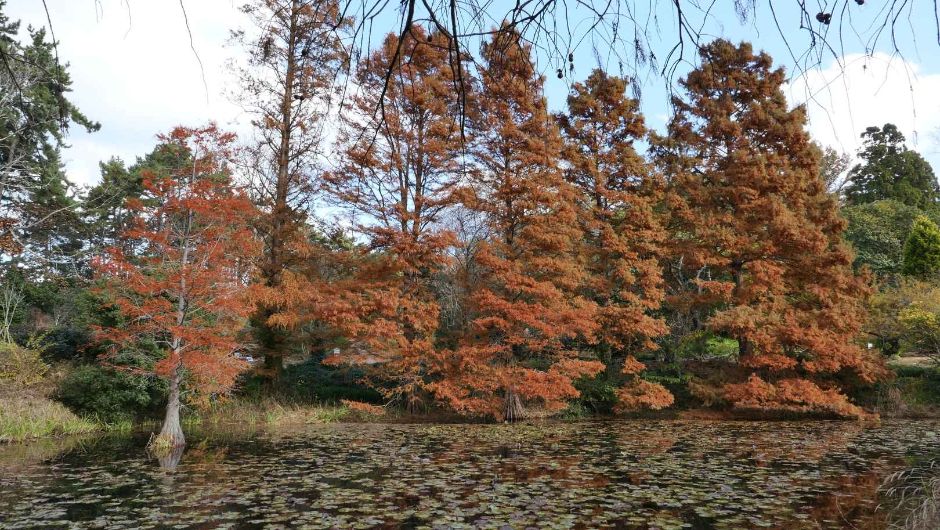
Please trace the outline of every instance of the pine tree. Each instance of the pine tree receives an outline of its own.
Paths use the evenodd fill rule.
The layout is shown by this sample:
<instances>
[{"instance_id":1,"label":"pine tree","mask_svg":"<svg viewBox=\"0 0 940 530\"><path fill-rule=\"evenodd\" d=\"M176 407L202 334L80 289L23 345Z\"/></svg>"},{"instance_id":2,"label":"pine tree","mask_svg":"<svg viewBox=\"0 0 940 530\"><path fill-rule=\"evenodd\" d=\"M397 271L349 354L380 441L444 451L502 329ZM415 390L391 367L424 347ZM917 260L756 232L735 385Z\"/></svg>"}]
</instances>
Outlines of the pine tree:
<instances>
[{"instance_id":1,"label":"pine tree","mask_svg":"<svg viewBox=\"0 0 940 530\"><path fill-rule=\"evenodd\" d=\"M79 125L89 132L98 130L101 126L87 117L67 98L72 83L66 64L60 63L56 56L55 43L48 40L45 28L28 28L28 42L21 42L16 39L21 23L12 21L3 13L5 1L0 0L0 49L3 59L0 69L0 250L4 255L4 263L21 268L35 269L37 277L47 277L68 271L82 247L74 190L65 177L60 153L70 125Z\"/></svg>"},{"instance_id":2,"label":"pine tree","mask_svg":"<svg viewBox=\"0 0 940 530\"><path fill-rule=\"evenodd\" d=\"M595 69L584 83L575 83L568 98L568 113L558 117L565 139L566 179L577 188L580 198L580 221L584 236L580 251L587 269L586 295L599 305L598 318L597 349L608 366L608 371L620 371L626 363L636 363L631 354L657 348L652 339L664 334L667 328L661 318L651 316L652 311L658 310L663 297L662 278L658 257L666 235L653 209L663 189L659 178L634 148L634 143L644 138L647 133L637 100L625 96L627 82ZM656 408L672 403L671 395L662 387L648 382L643 389L656 388L657 395L669 398L655 401ZM634 380L630 384L635 395L640 383Z\"/></svg>"},{"instance_id":3,"label":"pine tree","mask_svg":"<svg viewBox=\"0 0 940 530\"><path fill-rule=\"evenodd\" d=\"M914 221L910 233L904 245L903 252L902 273L906 275L926 277L936 274L940 269L940 228L926 216L920 215Z\"/></svg>"},{"instance_id":4,"label":"pine tree","mask_svg":"<svg viewBox=\"0 0 940 530\"><path fill-rule=\"evenodd\" d=\"M576 347L579 340L591 340L597 328L595 303L579 294L587 275L578 258L578 243L583 235L578 225L575 189L562 179L558 157L563 145L557 128L548 113L542 90L543 80L534 69L529 48L515 32L503 28L482 48L480 115L474 127L474 155L479 168L470 174L462 195L465 206L485 216L492 237L480 244L474 259L480 272L470 300L472 321L454 352L439 369L442 377L432 387L438 397L461 413L513 420L525 414L524 402L539 403L549 410L556 410L578 394L572 382L579 377L598 373L605 366L597 360L583 358Z\"/></svg>"},{"instance_id":5,"label":"pine tree","mask_svg":"<svg viewBox=\"0 0 940 530\"><path fill-rule=\"evenodd\" d=\"M773 409L826 411L843 415L858 415L863 412L847 400L836 381L853 379L871 384L881 372L881 365L853 342L864 319L863 301L868 292L864 278L853 275L851 254L841 239L846 224L819 176L819 154L809 141L804 108L789 109L781 88L786 79L782 69L773 69L769 55L753 53L750 45L718 40L700 49L702 63L681 82L686 98L674 98L676 113L669 126L670 146L660 151L660 161L670 174L672 217L672 241L685 277L695 279L676 298L703 309L708 329L738 341L740 365L753 373L746 383L729 382L724 389L725 398L737 406Z\"/></svg>"}]
</instances>

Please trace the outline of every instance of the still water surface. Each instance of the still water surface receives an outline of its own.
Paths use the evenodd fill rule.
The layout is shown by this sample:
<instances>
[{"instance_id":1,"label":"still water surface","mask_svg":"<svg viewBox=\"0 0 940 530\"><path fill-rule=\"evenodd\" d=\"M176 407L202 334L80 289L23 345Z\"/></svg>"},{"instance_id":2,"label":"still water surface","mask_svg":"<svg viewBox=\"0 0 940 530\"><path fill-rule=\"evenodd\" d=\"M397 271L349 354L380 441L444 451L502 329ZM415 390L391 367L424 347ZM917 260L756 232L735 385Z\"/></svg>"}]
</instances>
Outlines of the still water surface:
<instances>
[{"instance_id":1,"label":"still water surface","mask_svg":"<svg viewBox=\"0 0 940 530\"><path fill-rule=\"evenodd\" d=\"M629 421L525 425L393 425L347 424L308 427L288 432L194 433L178 462L154 459L144 452L145 438L124 436L0 448L0 528L273 528L282 527L339 528L885 528L902 524L923 499L891 497L883 484L890 473L905 469L924 470L940 455L940 421L888 421L870 429L848 422L761 422Z\"/></svg>"}]
</instances>

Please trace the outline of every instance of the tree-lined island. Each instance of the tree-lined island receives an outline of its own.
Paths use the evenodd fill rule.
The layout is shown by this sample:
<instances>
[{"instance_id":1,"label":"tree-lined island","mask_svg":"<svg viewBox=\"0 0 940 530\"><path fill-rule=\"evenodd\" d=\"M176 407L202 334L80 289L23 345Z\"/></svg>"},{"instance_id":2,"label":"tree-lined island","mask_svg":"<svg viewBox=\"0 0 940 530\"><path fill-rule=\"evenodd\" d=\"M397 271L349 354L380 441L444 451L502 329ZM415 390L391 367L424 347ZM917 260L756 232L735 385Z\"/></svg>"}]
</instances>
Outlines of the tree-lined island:
<instances>
[{"instance_id":1,"label":"tree-lined island","mask_svg":"<svg viewBox=\"0 0 940 530\"><path fill-rule=\"evenodd\" d=\"M455 35L456 22L411 20L362 48L362 19L339 0L254 0L241 8L252 27L232 32L238 85L231 92L250 118L251 134L238 135L215 123L187 123L155 134L154 148L133 160L103 159L97 184L76 189L61 162L71 127L101 127L69 100L69 66L44 28L22 31L0 2L0 465L14 471L0 478L0 524L141 527L218 525L386 528L594 528L935 528L940 521L940 188L932 167L892 122L866 127L858 153L840 153L809 135L806 108L786 99L787 71L753 44L717 38L697 42L695 61L677 78L665 127L654 131L641 112L636 78L599 67L570 85L564 110L550 111L539 56L545 49L525 21L509 17L485 31L476 50Z\"/></svg>"}]
</instances>

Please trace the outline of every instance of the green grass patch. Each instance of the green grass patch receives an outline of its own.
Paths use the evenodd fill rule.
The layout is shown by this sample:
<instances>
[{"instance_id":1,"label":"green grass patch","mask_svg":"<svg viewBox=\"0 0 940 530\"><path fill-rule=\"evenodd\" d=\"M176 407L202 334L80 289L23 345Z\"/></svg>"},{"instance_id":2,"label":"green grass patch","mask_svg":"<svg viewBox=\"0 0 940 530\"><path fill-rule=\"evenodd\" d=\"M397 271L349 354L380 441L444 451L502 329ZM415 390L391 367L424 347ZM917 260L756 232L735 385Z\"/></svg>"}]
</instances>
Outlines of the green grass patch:
<instances>
[{"instance_id":1,"label":"green grass patch","mask_svg":"<svg viewBox=\"0 0 940 530\"><path fill-rule=\"evenodd\" d=\"M44 397L34 396L27 397L7 396L0 399L0 442L18 442L38 438L87 433L102 429L102 425L93 421L79 417L60 403Z\"/></svg>"},{"instance_id":2,"label":"green grass patch","mask_svg":"<svg viewBox=\"0 0 940 530\"><path fill-rule=\"evenodd\" d=\"M940 417L940 369L934 366L890 364L896 375L894 379L880 384L876 391L877 401L877 408L881 414L890 417Z\"/></svg>"}]
</instances>

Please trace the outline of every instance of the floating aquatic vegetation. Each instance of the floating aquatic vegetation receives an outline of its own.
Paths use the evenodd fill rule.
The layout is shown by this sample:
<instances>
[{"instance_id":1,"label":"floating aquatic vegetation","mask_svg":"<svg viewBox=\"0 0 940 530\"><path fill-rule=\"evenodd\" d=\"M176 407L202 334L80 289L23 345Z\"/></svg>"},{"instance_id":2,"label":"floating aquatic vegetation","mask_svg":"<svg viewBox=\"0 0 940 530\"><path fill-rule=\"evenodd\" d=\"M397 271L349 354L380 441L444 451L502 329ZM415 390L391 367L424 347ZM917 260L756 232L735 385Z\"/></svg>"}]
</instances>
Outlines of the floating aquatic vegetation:
<instances>
[{"instance_id":1,"label":"floating aquatic vegetation","mask_svg":"<svg viewBox=\"0 0 940 530\"><path fill-rule=\"evenodd\" d=\"M523 425L386 425L350 424L311 426L293 432L255 433L242 437L191 436L190 446L175 467L162 466L143 451L143 438L107 438L42 462L19 467L14 475L0 472L0 521L12 528L69 526L120 528L297 526L315 528L725 528L887 528L898 515L880 487L889 475L940 458L940 422L887 422L869 430L847 422L755 422L635 421Z\"/></svg>"}]
</instances>

